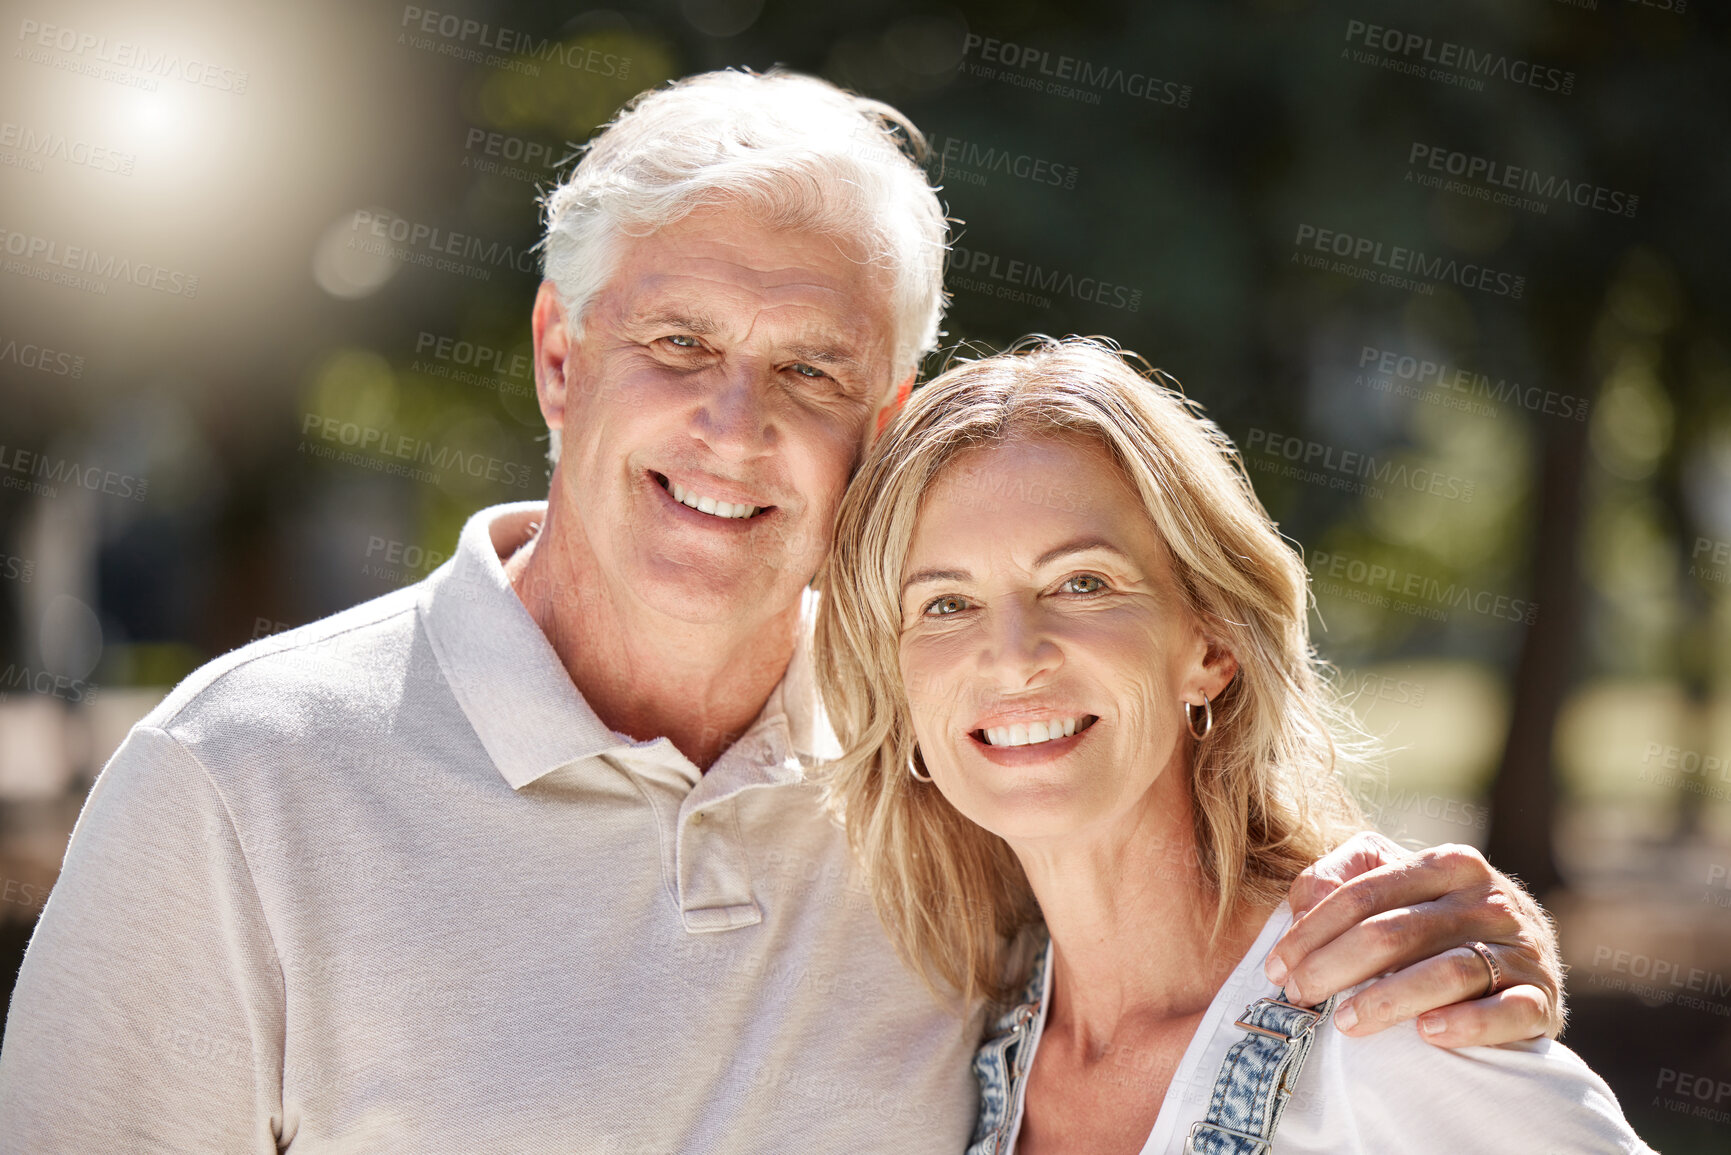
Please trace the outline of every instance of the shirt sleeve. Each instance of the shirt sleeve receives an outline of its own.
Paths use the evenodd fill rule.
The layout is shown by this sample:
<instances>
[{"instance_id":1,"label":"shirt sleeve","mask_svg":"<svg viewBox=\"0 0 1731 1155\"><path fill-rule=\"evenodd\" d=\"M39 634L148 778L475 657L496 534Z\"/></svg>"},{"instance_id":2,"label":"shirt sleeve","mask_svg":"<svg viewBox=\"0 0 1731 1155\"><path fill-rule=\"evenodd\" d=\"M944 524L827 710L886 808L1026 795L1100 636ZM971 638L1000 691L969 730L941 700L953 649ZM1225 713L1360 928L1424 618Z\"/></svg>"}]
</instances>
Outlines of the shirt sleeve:
<instances>
[{"instance_id":1,"label":"shirt sleeve","mask_svg":"<svg viewBox=\"0 0 1731 1155\"><path fill-rule=\"evenodd\" d=\"M1630 1128L1611 1088L1568 1047L1548 1039L1490 1047L1483 1046L1446 1050L1424 1042L1410 1021L1368 1037L1348 1039L1327 1027L1301 1075L1294 1100L1281 1124L1274 1150L1281 1152L1290 1127L1294 1149L1336 1152L1495 1153L1569 1152L1573 1155L1642 1155L1653 1150Z\"/></svg>"},{"instance_id":2,"label":"shirt sleeve","mask_svg":"<svg viewBox=\"0 0 1731 1155\"><path fill-rule=\"evenodd\" d=\"M74 829L62 870L30 942L13 994L0 1053L0 1135L16 1151L276 1152L282 1128L283 981L264 913L227 808L203 767L169 733L142 725L134 729L99 777Z\"/></svg>"}]
</instances>

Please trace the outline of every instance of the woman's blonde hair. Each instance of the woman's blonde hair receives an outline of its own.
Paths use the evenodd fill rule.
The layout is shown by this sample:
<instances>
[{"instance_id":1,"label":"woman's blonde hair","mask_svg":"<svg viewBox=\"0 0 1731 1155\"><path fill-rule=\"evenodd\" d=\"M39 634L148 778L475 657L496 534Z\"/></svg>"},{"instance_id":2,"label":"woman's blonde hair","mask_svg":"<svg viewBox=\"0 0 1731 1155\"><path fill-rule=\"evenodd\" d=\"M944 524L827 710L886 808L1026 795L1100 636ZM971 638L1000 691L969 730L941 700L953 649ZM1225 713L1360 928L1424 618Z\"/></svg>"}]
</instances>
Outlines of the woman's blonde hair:
<instances>
[{"instance_id":1,"label":"woman's blonde hair","mask_svg":"<svg viewBox=\"0 0 1731 1155\"><path fill-rule=\"evenodd\" d=\"M1230 440L1158 370L1142 375L1113 347L1099 340L1035 338L1019 350L957 365L918 390L866 457L841 505L816 628L818 684L844 753L826 769L826 789L867 872L876 907L900 953L935 989L1002 999L1018 985L1016 942L1040 915L1018 860L1002 838L970 822L933 787L914 780L908 766L916 744L899 665L902 570L923 501L947 466L966 451L1034 437L1081 436L1103 445L1132 484L1168 550L1177 587L1207 636L1230 649L1240 667L1232 683L1212 702L1213 726L1190 760L1200 877L1218 895L1216 934L1239 904L1277 902L1295 875L1359 825L1357 811L1333 772L1340 751L1361 748L1349 714L1337 706L1308 640L1308 573L1261 506Z\"/></svg>"}]
</instances>

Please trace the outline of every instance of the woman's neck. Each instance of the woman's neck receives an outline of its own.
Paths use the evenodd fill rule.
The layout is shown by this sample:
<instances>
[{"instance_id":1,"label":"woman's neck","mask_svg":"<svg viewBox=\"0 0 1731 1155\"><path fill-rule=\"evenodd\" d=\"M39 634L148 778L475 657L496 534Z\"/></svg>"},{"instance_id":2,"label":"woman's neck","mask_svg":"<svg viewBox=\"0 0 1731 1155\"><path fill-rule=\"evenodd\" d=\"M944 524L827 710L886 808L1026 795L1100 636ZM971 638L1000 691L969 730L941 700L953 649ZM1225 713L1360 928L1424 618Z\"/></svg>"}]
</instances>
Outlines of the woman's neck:
<instances>
[{"instance_id":1,"label":"woman's neck","mask_svg":"<svg viewBox=\"0 0 1731 1155\"><path fill-rule=\"evenodd\" d=\"M1239 907L1227 916L1218 939L1213 938L1218 901L1199 864L1189 790L1183 774L1166 773L1157 780L1141 808L1117 826L1064 840L1061 845L1015 846L1039 903L1054 944L1053 994L1045 1029L1071 1033L1081 1055L1103 1054L1125 1024L1169 1020L1203 1012L1259 933L1272 907Z\"/></svg>"}]
</instances>

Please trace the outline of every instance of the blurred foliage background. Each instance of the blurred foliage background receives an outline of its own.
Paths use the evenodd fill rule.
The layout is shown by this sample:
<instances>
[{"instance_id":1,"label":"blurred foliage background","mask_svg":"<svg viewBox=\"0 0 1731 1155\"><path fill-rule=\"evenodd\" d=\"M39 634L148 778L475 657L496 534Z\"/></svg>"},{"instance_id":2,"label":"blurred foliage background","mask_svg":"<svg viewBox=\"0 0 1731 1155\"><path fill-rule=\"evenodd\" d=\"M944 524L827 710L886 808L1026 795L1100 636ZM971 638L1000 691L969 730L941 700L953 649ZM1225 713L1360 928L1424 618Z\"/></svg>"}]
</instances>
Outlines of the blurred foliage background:
<instances>
[{"instance_id":1,"label":"blurred foliage background","mask_svg":"<svg viewBox=\"0 0 1731 1155\"><path fill-rule=\"evenodd\" d=\"M946 347L1000 347L1025 332L1107 334L1175 375L1238 442L1268 508L1306 552L1316 589L1316 637L1367 721L1392 746L1388 777L1359 787L1377 825L1405 842L1471 841L1530 883L1559 918L1575 1008L1567 1041L1610 1080L1642 1134L1664 1151L1724 1151L1731 1131L1731 369L1724 205L1731 190L1731 21L1723 7L1680 0L1476 0L1443 8L1398 0L1131 3L651 0L604 9L532 2L119 4L7 2L0 133L0 965L12 976L90 781L128 728L179 678L217 653L422 578L449 554L463 519L483 505L545 494L545 445L528 358L540 196L578 147L637 92L692 71L785 64L895 103L921 126L956 229Z\"/></svg>"}]
</instances>

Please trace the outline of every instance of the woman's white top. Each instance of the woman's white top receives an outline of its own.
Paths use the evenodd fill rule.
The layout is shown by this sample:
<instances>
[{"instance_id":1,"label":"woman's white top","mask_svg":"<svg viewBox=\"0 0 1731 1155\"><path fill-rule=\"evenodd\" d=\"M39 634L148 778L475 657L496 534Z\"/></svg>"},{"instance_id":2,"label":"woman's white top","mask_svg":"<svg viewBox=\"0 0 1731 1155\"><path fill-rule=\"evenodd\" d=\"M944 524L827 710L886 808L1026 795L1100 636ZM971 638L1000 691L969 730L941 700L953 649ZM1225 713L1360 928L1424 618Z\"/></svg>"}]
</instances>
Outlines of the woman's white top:
<instances>
[{"instance_id":1,"label":"woman's white top","mask_svg":"<svg viewBox=\"0 0 1731 1155\"><path fill-rule=\"evenodd\" d=\"M1632 1131L1609 1087L1570 1049L1550 1039L1447 1050L1423 1041L1412 1020L1367 1037L1349 1038L1337 1031L1331 1018L1322 1023L1273 1142L1273 1155L1389 1155L1459 1155L1463 1153L1647 1153L1653 1150ZM1204 1117L1225 1053L1246 1034L1233 1024L1253 1001L1278 994L1261 969L1268 953L1293 920L1284 903L1270 916L1258 938L1211 1002L1173 1077L1141 1155L1182 1155L1191 1124ZM1029 1044L1029 1064L1035 1061L1051 997L1054 967L1047 965L1042 1010ZM1017 1098L1011 1152L1022 1122L1022 1102ZM1134 1056L1127 1051L1123 1077L1135 1078Z\"/></svg>"}]
</instances>

